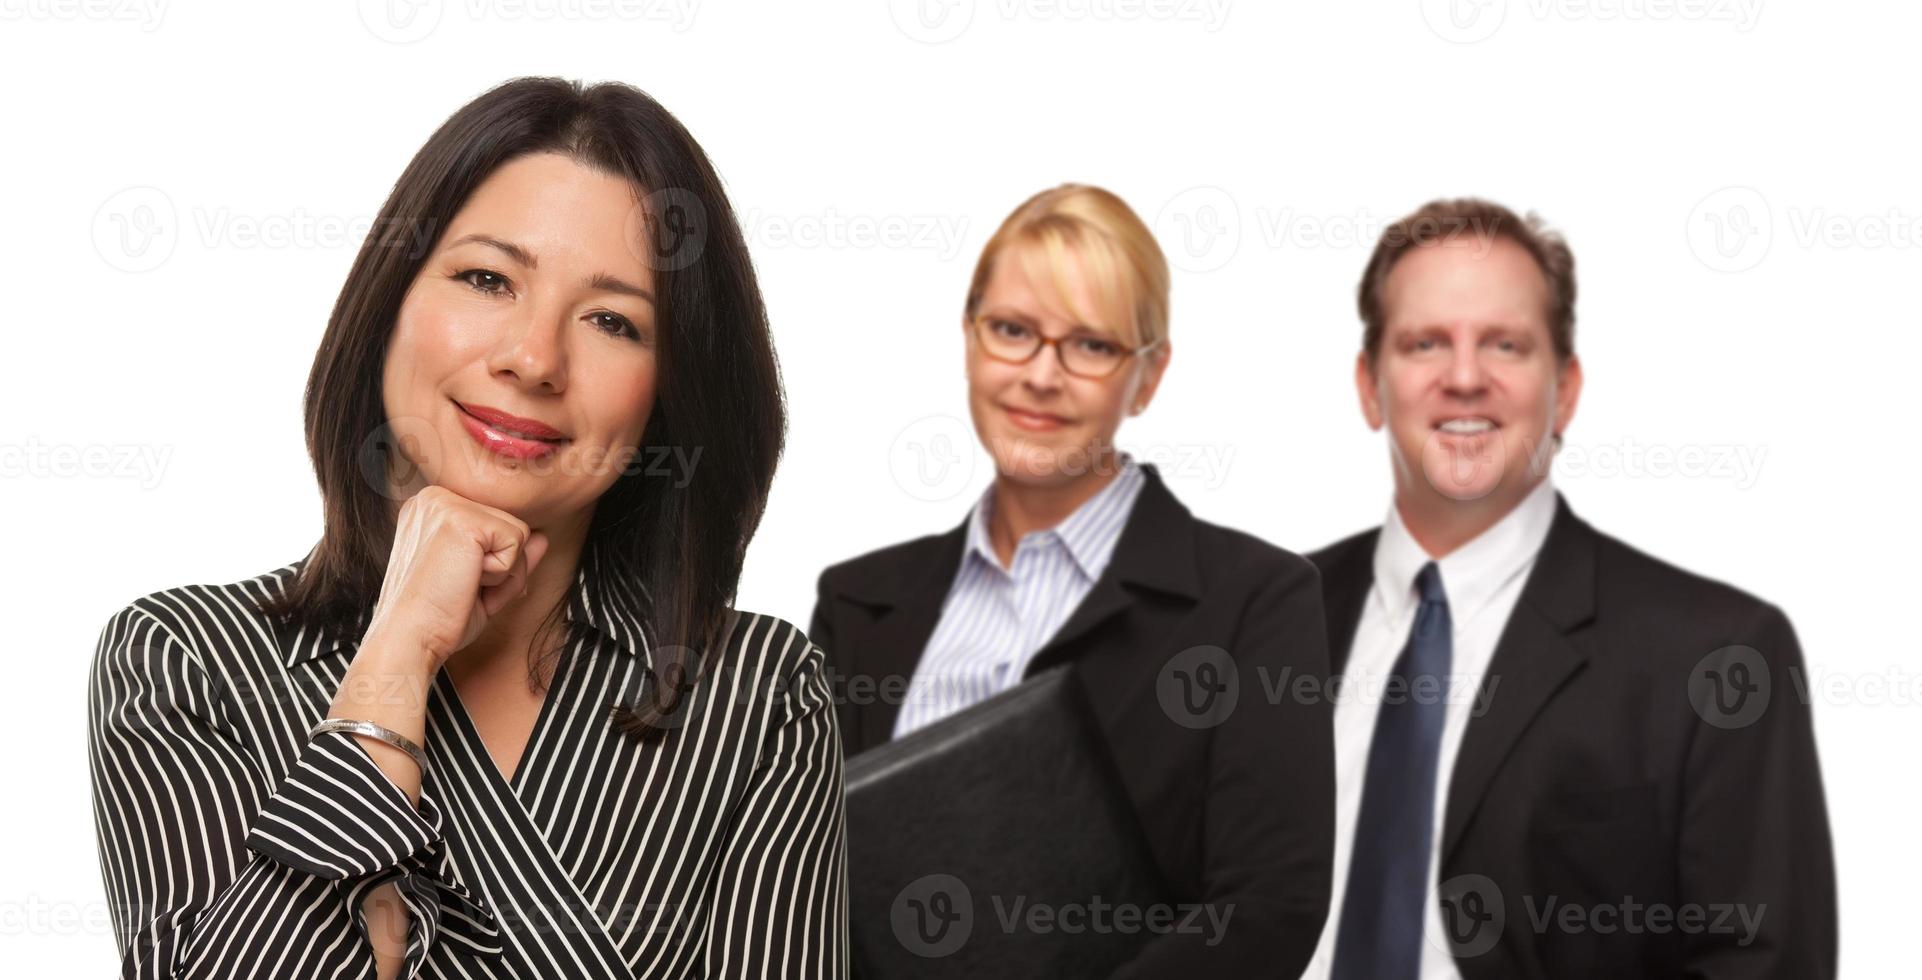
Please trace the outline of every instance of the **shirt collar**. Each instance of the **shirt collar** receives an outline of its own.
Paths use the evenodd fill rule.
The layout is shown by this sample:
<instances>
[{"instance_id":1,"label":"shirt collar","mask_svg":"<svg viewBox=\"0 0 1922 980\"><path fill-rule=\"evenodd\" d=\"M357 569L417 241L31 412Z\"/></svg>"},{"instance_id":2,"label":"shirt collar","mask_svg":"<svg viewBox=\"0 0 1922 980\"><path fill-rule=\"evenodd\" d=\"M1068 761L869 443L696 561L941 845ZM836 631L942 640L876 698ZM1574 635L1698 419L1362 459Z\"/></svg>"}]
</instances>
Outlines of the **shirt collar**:
<instances>
[{"instance_id":1,"label":"shirt collar","mask_svg":"<svg viewBox=\"0 0 1922 980\"><path fill-rule=\"evenodd\" d=\"M584 550L567 598L563 621L580 623L611 641L613 649L650 661L651 640L647 626L650 597L637 575L622 570L621 563L605 557L590 543ZM275 625L285 667L326 656L357 651L372 610L364 611L356 627L341 633L317 629L297 622ZM312 555L306 556L274 574L279 589L290 586Z\"/></svg>"},{"instance_id":2,"label":"shirt collar","mask_svg":"<svg viewBox=\"0 0 1922 980\"><path fill-rule=\"evenodd\" d=\"M576 572L574 589L569 592L566 619L581 622L611 640L616 649L646 660L650 658L649 615L652 598L645 588L638 573L627 569L624 563L605 556L590 543Z\"/></svg>"},{"instance_id":3,"label":"shirt collar","mask_svg":"<svg viewBox=\"0 0 1922 980\"><path fill-rule=\"evenodd\" d=\"M1374 583L1390 622L1400 622L1415 602L1414 582L1423 564L1436 560L1448 599L1452 622L1458 625L1469 622L1507 582L1527 568L1545 540L1555 513L1555 490L1545 477L1520 503L1489 528L1440 559L1432 559L1402 522L1397 506L1391 505L1374 553Z\"/></svg>"},{"instance_id":4,"label":"shirt collar","mask_svg":"<svg viewBox=\"0 0 1922 980\"><path fill-rule=\"evenodd\" d=\"M1139 463L1129 453L1119 453L1119 473L1067 517L1053 527L1029 532L1024 538L1053 539L1064 546L1081 572L1091 581L1098 580L1112 556L1131 509L1145 482L1145 475ZM964 560L980 560L1000 573L1007 574L996 555L988 528L994 490L991 484L976 503L970 518Z\"/></svg>"}]
</instances>

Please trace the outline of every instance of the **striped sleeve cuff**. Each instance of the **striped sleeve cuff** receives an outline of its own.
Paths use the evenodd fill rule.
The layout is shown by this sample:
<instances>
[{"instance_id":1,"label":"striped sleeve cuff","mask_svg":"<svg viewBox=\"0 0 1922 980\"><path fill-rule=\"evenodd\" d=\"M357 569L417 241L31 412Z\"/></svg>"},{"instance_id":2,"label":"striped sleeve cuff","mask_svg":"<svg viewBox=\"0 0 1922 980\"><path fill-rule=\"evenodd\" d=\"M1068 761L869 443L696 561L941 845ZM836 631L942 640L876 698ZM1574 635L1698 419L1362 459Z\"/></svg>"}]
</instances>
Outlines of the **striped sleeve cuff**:
<instances>
[{"instance_id":1,"label":"striped sleeve cuff","mask_svg":"<svg viewBox=\"0 0 1922 980\"><path fill-rule=\"evenodd\" d=\"M371 888L393 881L412 912L421 956L437 937L452 940L476 954L498 954L503 950L497 919L485 903L457 883L441 877L436 870L442 841L442 815L432 799L422 795L418 808L385 773L350 732L327 732L309 740L295 764L256 817L244 842L249 850L314 876L341 882L357 918L362 917L361 900ZM410 967L416 959L416 948L409 948Z\"/></svg>"},{"instance_id":2,"label":"striped sleeve cuff","mask_svg":"<svg viewBox=\"0 0 1922 980\"><path fill-rule=\"evenodd\" d=\"M441 837L438 810L424 796L419 811L348 732L328 732L309 740L298 760L256 817L245 841L249 849L320 878L341 879L362 876L397 865L406 855L421 851Z\"/></svg>"}]
</instances>

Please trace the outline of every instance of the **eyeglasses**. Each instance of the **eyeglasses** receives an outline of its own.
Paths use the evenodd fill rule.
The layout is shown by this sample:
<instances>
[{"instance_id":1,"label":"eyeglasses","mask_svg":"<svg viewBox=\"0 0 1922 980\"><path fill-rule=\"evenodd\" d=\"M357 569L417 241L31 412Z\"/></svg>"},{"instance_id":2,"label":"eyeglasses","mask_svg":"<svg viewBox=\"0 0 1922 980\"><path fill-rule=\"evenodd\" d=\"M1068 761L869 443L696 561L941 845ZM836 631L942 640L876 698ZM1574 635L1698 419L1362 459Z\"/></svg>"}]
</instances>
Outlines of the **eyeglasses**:
<instances>
[{"instance_id":1,"label":"eyeglasses","mask_svg":"<svg viewBox=\"0 0 1922 980\"><path fill-rule=\"evenodd\" d=\"M1008 363L1027 363L1046 346L1054 346L1061 367L1069 374L1090 379L1107 378L1131 358L1152 350L1160 344L1159 340L1131 349L1107 337L1085 330L1079 330L1059 338L1044 337L1034 327L1002 317L979 314L973 321L976 335L984 352L991 358Z\"/></svg>"}]
</instances>

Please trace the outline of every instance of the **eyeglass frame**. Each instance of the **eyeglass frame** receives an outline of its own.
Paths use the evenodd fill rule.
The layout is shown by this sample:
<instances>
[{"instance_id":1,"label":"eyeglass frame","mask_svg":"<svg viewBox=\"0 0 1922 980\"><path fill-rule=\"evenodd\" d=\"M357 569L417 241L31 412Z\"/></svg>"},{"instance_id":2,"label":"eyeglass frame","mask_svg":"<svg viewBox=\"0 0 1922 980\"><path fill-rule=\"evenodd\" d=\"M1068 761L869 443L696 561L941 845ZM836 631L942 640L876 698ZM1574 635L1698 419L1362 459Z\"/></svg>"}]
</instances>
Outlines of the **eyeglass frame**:
<instances>
[{"instance_id":1,"label":"eyeglass frame","mask_svg":"<svg viewBox=\"0 0 1922 980\"><path fill-rule=\"evenodd\" d=\"M997 355L989 350L989 341L980 335L988 319L1010 319L1006 317L995 317L987 313L976 313L969 320L984 355L1001 363L1012 364L1024 364L1030 362L1047 347L1054 347L1057 363L1064 372L1076 377L1091 380L1104 380L1117 374L1129 358L1137 357L1160 346L1165 338L1161 338L1133 348L1124 348L1122 356L1107 373L1095 375L1077 371L1069 367L1060 347L1062 342L1076 338L1077 334L1071 333L1062 337L1048 337L1037 328L1023 323L1033 331L1038 339L1032 351L1027 356L1017 360Z\"/></svg>"}]
</instances>

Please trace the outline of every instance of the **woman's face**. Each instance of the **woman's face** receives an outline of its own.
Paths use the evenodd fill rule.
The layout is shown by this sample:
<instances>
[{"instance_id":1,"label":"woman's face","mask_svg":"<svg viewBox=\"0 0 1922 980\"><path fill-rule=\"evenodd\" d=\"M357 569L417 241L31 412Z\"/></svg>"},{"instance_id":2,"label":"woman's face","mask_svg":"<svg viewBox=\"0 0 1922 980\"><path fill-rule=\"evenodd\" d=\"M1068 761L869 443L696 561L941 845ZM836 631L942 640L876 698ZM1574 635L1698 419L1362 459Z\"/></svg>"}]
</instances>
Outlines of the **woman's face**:
<instances>
[{"instance_id":1,"label":"woman's face","mask_svg":"<svg viewBox=\"0 0 1922 980\"><path fill-rule=\"evenodd\" d=\"M1067 374L1054 347L1045 346L1025 363L1011 363L988 356L972 323L965 323L971 416L977 433L1003 477L1026 485L1057 486L1075 482L1109 465L1108 454L1123 418L1148 406L1168 358L1165 342L1147 355L1126 357L1120 367L1103 379ZM1054 282L1032 283L1018 250L1031 246L1013 245L996 258L976 311L977 319L1019 325L1050 339L1090 333L1125 348L1133 346L1108 326L1085 324L1059 302ZM1076 309L1092 311L1104 308L1094 301L1102 286L1085 276L1083 264L1072 253L1061 284Z\"/></svg>"},{"instance_id":2,"label":"woman's face","mask_svg":"<svg viewBox=\"0 0 1922 980\"><path fill-rule=\"evenodd\" d=\"M406 458L394 471L399 495L430 483L511 513L537 528L584 515L634 458L657 391L655 283L640 243L631 240L639 199L632 185L552 152L523 156L501 166L476 189L437 242L403 299L384 365L383 400L388 421Z\"/></svg>"}]
</instances>

